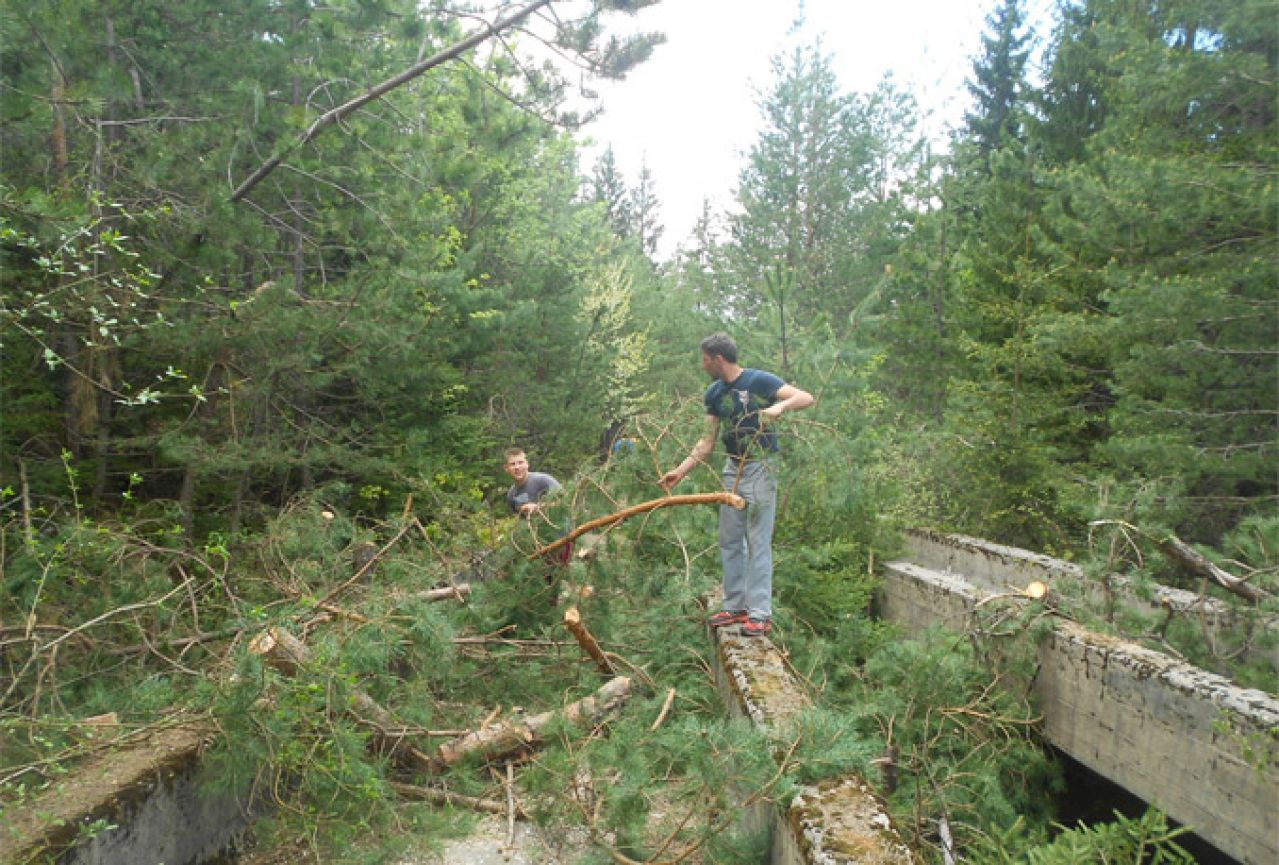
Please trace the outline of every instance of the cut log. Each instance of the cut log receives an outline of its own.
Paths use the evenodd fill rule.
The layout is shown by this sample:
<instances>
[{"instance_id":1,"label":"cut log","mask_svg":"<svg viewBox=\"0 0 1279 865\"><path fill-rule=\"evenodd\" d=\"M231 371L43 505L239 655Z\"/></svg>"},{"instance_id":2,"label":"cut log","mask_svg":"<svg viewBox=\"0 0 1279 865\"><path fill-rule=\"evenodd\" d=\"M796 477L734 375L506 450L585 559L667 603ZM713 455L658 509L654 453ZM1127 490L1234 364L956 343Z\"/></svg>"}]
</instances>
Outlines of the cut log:
<instances>
[{"instance_id":1,"label":"cut log","mask_svg":"<svg viewBox=\"0 0 1279 865\"><path fill-rule=\"evenodd\" d=\"M715 504L728 505L740 510L745 509L747 502L736 494L725 492L667 496L625 508L617 512L588 521L552 543L538 549L526 557L531 561L556 550L587 532L623 521L637 515L653 511L657 509L679 505L700 504Z\"/></svg>"},{"instance_id":2,"label":"cut log","mask_svg":"<svg viewBox=\"0 0 1279 865\"><path fill-rule=\"evenodd\" d=\"M404 728L392 714L360 689L352 689L350 715L373 730L375 741L379 749L390 754L402 765L420 772L432 772L437 768L432 759L395 730ZM308 666L312 661L309 650L301 640L281 628L270 628L251 639L248 647L250 652L263 657L270 666L287 676L293 677L301 667Z\"/></svg>"},{"instance_id":3,"label":"cut log","mask_svg":"<svg viewBox=\"0 0 1279 865\"><path fill-rule=\"evenodd\" d=\"M1041 581L1033 581L1024 588L1023 592L1026 597L1033 600L1040 600L1045 598L1049 593L1049 586L1045 583Z\"/></svg>"},{"instance_id":4,"label":"cut log","mask_svg":"<svg viewBox=\"0 0 1279 865\"><path fill-rule=\"evenodd\" d=\"M615 677L594 694L559 710L479 729L438 747L436 760L445 767L453 766L469 756L477 755L485 759L491 759L539 742L546 726L557 717L563 717L575 725L586 721L597 722L620 706L629 695L631 680L627 677Z\"/></svg>"},{"instance_id":5,"label":"cut log","mask_svg":"<svg viewBox=\"0 0 1279 865\"><path fill-rule=\"evenodd\" d=\"M616 671L594 637L582 622L580 613L576 607L570 607L564 614L564 624L573 635L585 653L594 660L599 670L606 675L616 675Z\"/></svg>"}]
</instances>

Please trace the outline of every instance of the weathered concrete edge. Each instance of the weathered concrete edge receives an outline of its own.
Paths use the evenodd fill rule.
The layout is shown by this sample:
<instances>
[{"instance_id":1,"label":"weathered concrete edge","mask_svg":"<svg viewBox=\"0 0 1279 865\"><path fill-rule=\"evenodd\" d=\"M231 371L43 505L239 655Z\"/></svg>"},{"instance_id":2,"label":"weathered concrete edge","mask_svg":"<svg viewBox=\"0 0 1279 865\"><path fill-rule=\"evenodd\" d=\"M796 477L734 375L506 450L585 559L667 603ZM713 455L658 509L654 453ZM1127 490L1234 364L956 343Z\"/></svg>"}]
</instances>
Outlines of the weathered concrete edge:
<instances>
[{"instance_id":1,"label":"weathered concrete edge","mask_svg":"<svg viewBox=\"0 0 1279 865\"><path fill-rule=\"evenodd\" d=\"M743 817L748 831L761 831L771 824L773 841L769 865L854 865L859 862L880 865L914 865L919 861L894 828L885 808L868 783L854 776L807 788L788 806L758 800ZM721 630L710 635L715 645L715 676L718 689L732 716L746 718L775 737L783 738L793 718L812 704L807 694L787 668L777 648L767 638L749 638Z\"/></svg>"},{"instance_id":2,"label":"weathered concrete edge","mask_svg":"<svg viewBox=\"0 0 1279 865\"><path fill-rule=\"evenodd\" d=\"M1090 604L1100 608L1106 603L1104 588L1087 579L1081 567L1071 562L961 534L948 534L925 528L916 528L903 531L904 546L909 561L938 572L961 575L977 588L990 593L1007 591L1010 586L1020 589L1035 580L1081 587ZM1155 583L1152 602L1140 597L1133 591L1128 578L1113 574L1111 582L1127 604L1157 615L1169 609L1184 615L1192 615L1214 635L1228 632L1238 625L1238 616L1230 605L1199 594ZM1263 623L1264 630L1276 636L1275 645L1267 649L1250 649L1247 654L1250 659L1263 660L1279 672L1279 618Z\"/></svg>"},{"instance_id":3,"label":"weathered concrete edge","mask_svg":"<svg viewBox=\"0 0 1279 865\"><path fill-rule=\"evenodd\" d=\"M1038 646L1039 672L1034 682L1044 716L1044 732L1049 740L1076 759L1160 808L1225 852L1245 863L1279 862L1279 701L1261 691L1234 687L1228 680L1135 644L1090 632L1072 623L1063 623ZM936 625L963 631L974 603L982 593L953 574L942 574L909 562L886 562L880 605L882 616L913 631Z\"/></svg>"},{"instance_id":4,"label":"weathered concrete edge","mask_svg":"<svg viewBox=\"0 0 1279 865\"><path fill-rule=\"evenodd\" d=\"M96 848L94 862L115 861L101 852L129 833L138 814L162 792L193 784L201 755L216 733L212 727L198 722L179 725L161 731L141 743L106 753L26 804L6 809L0 833L0 864L15 865L50 862L73 863ZM183 844L204 847L203 854L211 855L231 844L247 825L247 818L243 821L224 820L217 832L206 838L196 838L191 825L173 827L187 831ZM116 826L98 833L88 842L77 842L80 831L101 818ZM139 760L130 758L139 749L146 749L147 759ZM65 785L75 783L75 790Z\"/></svg>"}]
</instances>

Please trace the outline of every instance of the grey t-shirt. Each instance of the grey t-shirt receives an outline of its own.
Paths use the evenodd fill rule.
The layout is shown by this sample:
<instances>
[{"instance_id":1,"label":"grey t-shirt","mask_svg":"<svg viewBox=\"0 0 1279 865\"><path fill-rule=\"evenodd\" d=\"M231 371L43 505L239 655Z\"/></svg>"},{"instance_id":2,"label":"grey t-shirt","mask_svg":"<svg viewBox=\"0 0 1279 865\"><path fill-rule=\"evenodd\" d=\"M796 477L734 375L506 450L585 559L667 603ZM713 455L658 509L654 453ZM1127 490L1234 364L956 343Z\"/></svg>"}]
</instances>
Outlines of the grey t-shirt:
<instances>
[{"instance_id":1,"label":"grey t-shirt","mask_svg":"<svg viewBox=\"0 0 1279 865\"><path fill-rule=\"evenodd\" d=\"M560 489L561 485L554 477L548 474L539 472L530 472L526 478L523 484L512 485L507 493L506 498L513 512L518 513L522 506L529 503L537 503L548 493Z\"/></svg>"}]
</instances>

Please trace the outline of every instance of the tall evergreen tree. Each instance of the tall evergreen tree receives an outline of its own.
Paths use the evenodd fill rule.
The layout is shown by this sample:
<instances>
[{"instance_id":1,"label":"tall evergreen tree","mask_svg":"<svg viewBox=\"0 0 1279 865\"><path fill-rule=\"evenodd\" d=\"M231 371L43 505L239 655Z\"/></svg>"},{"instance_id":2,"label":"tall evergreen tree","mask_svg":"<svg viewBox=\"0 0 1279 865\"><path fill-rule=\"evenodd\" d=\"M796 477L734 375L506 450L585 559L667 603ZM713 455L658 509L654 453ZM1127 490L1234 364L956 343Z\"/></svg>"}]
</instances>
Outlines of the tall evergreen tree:
<instances>
[{"instance_id":1,"label":"tall evergreen tree","mask_svg":"<svg viewBox=\"0 0 1279 865\"><path fill-rule=\"evenodd\" d=\"M774 59L774 85L761 101L765 124L740 178L737 196L742 211L730 217L731 293L720 299L729 315L761 325L771 336L775 359L784 369L811 336L844 338L853 328L854 312L876 288L904 229L899 191L905 164L916 158L912 102L887 80L871 94L850 95L841 91L828 58L818 46L798 47Z\"/></svg>"},{"instance_id":2,"label":"tall evergreen tree","mask_svg":"<svg viewBox=\"0 0 1279 865\"><path fill-rule=\"evenodd\" d=\"M1094 456L1102 477L1120 484L1111 494L1131 504L1140 520L1213 544L1250 513L1274 513L1276 486L1275 343L1279 328L1275 250L1279 204L1271 177L1278 152L1274 94L1279 43L1272 3L1189 0L1172 4L1085 3L1095 23L1088 44L1106 70L1101 94L1107 108L1104 126L1087 141L1086 158L1062 171L1052 227L1065 277L1096 284L1096 303L1073 338L1096 341L1107 347L1111 434Z\"/></svg>"},{"instance_id":3,"label":"tall evergreen tree","mask_svg":"<svg viewBox=\"0 0 1279 865\"><path fill-rule=\"evenodd\" d=\"M660 203L655 186L653 176L646 159L642 162L637 184L630 196L630 211L632 216L634 236L638 239L642 251L651 259L656 255L658 243L664 230L660 222Z\"/></svg>"},{"instance_id":4,"label":"tall evergreen tree","mask_svg":"<svg viewBox=\"0 0 1279 865\"><path fill-rule=\"evenodd\" d=\"M965 84L975 101L973 109L965 114L966 137L976 148L981 158L986 161L992 152L999 150L1005 143L1024 139L1025 101L1027 96L1026 65L1029 55L1029 36L1024 30L1024 0L1004 0L986 19L987 31L983 34L981 54L974 60L972 75Z\"/></svg>"}]
</instances>

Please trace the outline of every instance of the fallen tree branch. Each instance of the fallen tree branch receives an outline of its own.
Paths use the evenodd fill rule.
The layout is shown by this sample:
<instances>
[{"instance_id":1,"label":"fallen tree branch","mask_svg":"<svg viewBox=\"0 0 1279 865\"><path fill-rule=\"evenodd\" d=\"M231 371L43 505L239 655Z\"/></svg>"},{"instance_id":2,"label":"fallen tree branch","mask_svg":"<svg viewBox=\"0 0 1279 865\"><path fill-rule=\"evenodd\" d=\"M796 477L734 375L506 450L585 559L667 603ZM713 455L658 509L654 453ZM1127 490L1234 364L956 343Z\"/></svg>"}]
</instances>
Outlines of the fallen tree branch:
<instances>
[{"instance_id":1,"label":"fallen tree branch","mask_svg":"<svg viewBox=\"0 0 1279 865\"><path fill-rule=\"evenodd\" d=\"M676 688L669 688L665 699L658 716L650 728L650 732L654 732L660 727L667 717L673 705L676 694Z\"/></svg>"},{"instance_id":2,"label":"fallen tree branch","mask_svg":"<svg viewBox=\"0 0 1279 865\"><path fill-rule=\"evenodd\" d=\"M715 504L728 505L740 510L746 508L746 501L738 495L726 492L666 496L628 507L620 511L588 521L552 543L536 550L526 557L532 560L552 552L589 531L620 522L640 514L671 506L697 504Z\"/></svg>"},{"instance_id":3,"label":"fallen tree branch","mask_svg":"<svg viewBox=\"0 0 1279 865\"><path fill-rule=\"evenodd\" d=\"M397 735L395 731L403 729L403 725L397 723L392 714L360 689L351 689L351 715L373 730L378 747L391 754L401 764L420 772L434 772L438 767L430 756L418 749L402 735ZM292 678L299 669L312 665L311 652L302 641L285 630L272 627L255 636L250 642L248 648L251 653L261 656L276 670Z\"/></svg>"},{"instance_id":4,"label":"fallen tree branch","mask_svg":"<svg viewBox=\"0 0 1279 865\"><path fill-rule=\"evenodd\" d=\"M461 601L468 597L471 593L471 586L465 582L454 586L448 586L414 593L404 596L404 601L415 600L431 603L454 599Z\"/></svg>"},{"instance_id":5,"label":"fallen tree branch","mask_svg":"<svg viewBox=\"0 0 1279 865\"><path fill-rule=\"evenodd\" d=\"M594 694L559 710L476 730L451 742L440 745L435 759L444 767L452 767L470 755L478 755L486 759L491 759L540 741L544 729L556 718L562 717L577 725L586 720L596 721L613 712L629 695L631 680L627 677L616 677L608 682Z\"/></svg>"},{"instance_id":6,"label":"fallen tree branch","mask_svg":"<svg viewBox=\"0 0 1279 865\"><path fill-rule=\"evenodd\" d=\"M1174 535L1170 535L1163 539L1154 539L1157 546L1166 554L1191 572L1208 578L1227 590L1254 603L1259 603L1271 597L1269 593L1224 570Z\"/></svg>"},{"instance_id":7,"label":"fallen tree branch","mask_svg":"<svg viewBox=\"0 0 1279 865\"><path fill-rule=\"evenodd\" d=\"M1114 526L1146 537L1171 559L1190 572L1209 579L1228 591L1254 603L1260 603L1273 597L1271 593L1250 584L1245 579L1230 574L1174 535L1170 534L1162 538L1156 537L1131 524L1118 520L1096 520L1088 524L1094 526L1107 525Z\"/></svg>"},{"instance_id":8,"label":"fallen tree branch","mask_svg":"<svg viewBox=\"0 0 1279 865\"><path fill-rule=\"evenodd\" d=\"M487 813L500 814L508 814L508 804L492 800L469 796L435 788L419 786L391 780L390 785L395 792L405 798L445 805L460 806ZM528 814L516 803L514 814L517 819L528 820Z\"/></svg>"}]
</instances>

